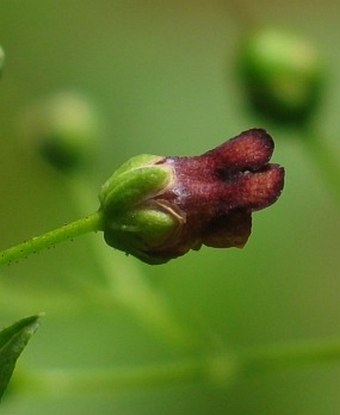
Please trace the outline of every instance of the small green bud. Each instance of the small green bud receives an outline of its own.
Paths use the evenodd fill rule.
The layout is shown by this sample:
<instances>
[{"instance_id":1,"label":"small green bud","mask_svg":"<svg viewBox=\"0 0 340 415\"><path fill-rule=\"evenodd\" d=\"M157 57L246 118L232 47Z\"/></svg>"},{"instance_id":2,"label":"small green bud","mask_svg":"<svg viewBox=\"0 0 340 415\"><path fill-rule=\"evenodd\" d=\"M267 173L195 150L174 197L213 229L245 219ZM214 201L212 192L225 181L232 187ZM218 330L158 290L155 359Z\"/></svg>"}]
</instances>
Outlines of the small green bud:
<instances>
[{"instance_id":1,"label":"small green bud","mask_svg":"<svg viewBox=\"0 0 340 415\"><path fill-rule=\"evenodd\" d=\"M5 54L1 46L0 47L0 75L2 74L4 63L5 58Z\"/></svg>"},{"instance_id":2,"label":"small green bud","mask_svg":"<svg viewBox=\"0 0 340 415\"><path fill-rule=\"evenodd\" d=\"M180 217L170 205L164 201L156 199L157 195L163 193L171 184L173 180L173 171L171 166L157 164L165 158L151 155L140 155L130 159L119 168L103 185L99 197L104 225L104 238L109 245L133 255L148 263L152 264L164 262L162 258L153 257L148 253L161 247L172 238L182 221Z\"/></svg>"},{"instance_id":3,"label":"small green bud","mask_svg":"<svg viewBox=\"0 0 340 415\"><path fill-rule=\"evenodd\" d=\"M24 121L24 129L29 138L31 143L33 142L38 152L50 165L59 170L69 172L77 169L88 162L91 158L92 154L96 149L96 145L98 133L98 120L94 110L90 104L83 97L70 93L66 92L57 94L34 105L28 110Z\"/></svg>"},{"instance_id":4,"label":"small green bud","mask_svg":"<svg viewBox=\"0 0 340 415\"><path fill-rule=\"evenodd\" d=\"M254 109L259 113L280 122L300 123L305 121L310 117L318 103L320 97L322 84L322 65L316 49L306 40L290 33L267 29L252 35L244 45L240 58L240 72L243 79L250 102Z\"/></svg>"}]
</instances>

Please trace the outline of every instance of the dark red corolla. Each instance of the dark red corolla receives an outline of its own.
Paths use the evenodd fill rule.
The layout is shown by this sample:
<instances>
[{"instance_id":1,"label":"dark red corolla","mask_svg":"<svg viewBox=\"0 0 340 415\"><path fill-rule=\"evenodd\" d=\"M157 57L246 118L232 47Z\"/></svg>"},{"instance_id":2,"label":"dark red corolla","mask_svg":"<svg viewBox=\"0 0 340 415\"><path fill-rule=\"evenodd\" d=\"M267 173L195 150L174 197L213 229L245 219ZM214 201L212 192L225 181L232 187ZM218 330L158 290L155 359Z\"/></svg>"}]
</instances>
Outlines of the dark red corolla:
<instances>
[{"instance_id":1,"label":"dark red corolla","mask_svg":"<svg viewBox=\"0 0 340 415\"><path fill-rule=\"evenodd\" d=\"M109 180L101 198L104 221L104 236L108 244L133 255L150 264L159 264L185 254L191 249L198 250L203 245L220 248L233 247L243 247L251 233L251 213L273 204L278 198L284 186L284 169L278 165L269 163L274 147L273 140L264 129L251 129L226 142L218 147L199 156L189 157L167 157L143 156L147 162L128 162L122 172ZM130 186L125 186L126 197L124 203L118 202L118 191L108 192L111 185L125 178L134 177L128 182L139 188L144 187L143 192L135 190ZM146 180L137 181L138 171ZM115 190L124 188L116 184ZM158 175L164 175L164 179L160 180Z\"/></svg>"}]
</instances>

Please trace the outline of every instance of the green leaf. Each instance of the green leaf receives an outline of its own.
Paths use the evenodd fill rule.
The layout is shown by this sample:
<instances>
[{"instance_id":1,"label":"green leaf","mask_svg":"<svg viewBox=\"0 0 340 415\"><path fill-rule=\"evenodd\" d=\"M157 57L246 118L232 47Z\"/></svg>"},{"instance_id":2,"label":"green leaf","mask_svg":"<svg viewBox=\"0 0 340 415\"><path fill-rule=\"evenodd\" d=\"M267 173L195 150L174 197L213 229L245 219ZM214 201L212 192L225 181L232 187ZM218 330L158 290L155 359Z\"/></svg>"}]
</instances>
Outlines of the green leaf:
<instances>
[{"instance_id":1,"label":"green leaf","mask_svg":"<svg viewBox=\"0 0 340 415\"><path fill-rule=\"evenodd\" d=\"M0 399L1 399L11 378L16 362L22 351L23 351L31 337L39 327L41 315L35 315L20 320L9 327L3 329L0 333Z\"/></svg>"}]
</instances>

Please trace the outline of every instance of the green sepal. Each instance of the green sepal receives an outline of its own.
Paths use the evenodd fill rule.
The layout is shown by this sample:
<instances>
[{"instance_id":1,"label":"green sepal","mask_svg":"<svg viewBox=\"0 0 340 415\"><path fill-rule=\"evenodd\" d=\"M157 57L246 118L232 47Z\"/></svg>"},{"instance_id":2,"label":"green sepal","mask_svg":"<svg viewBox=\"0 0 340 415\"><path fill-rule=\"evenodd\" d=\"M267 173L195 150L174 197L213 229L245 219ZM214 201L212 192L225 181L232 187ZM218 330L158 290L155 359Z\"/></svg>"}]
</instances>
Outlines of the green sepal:
<instances>
[{"instance_id":1,"label":"green sepal","mask_svg":"<svg viewBox=\"0 0 340 415\"><path fill-rule=\"evenodd\" d=\"M132 208L148 199L167 187L172 178L171 168L154 164L163 158L162 157L146 155L141 155L133 158L125 163L106 181L101 190L99 197L104 215L108 212L116 212Z\"/></svg>"},{"instance_id":2,"label":"green sepal","mask_svg":"<svg viewBox=\"0 0 340 415\"><path fill-rule=\"evenodd\" d=\"M107 224L104 233L105 240L111 246L133 255L150 264L165 262L158 258L156 261L147 252L160 249L164 243L168 242L171 237L176 234L176 231L180 225L178 215L169 208L155 204L154 207L149 206L128 212L119 216L112 222Z\"/></svg>"},{"instance_id":3,"label":"green sepal","mask_svg":"<svg viewBox=\"0 0 340 415\"><path fill-rule=\"evenodd\" d=\"M112 223L108 223L108 227L112 230L112 236L111 240L117 239L120 243L126 240L130 245L132 237L133 239L136 234L135 241L138 246L140 242L144 248L146 240L149 247L158 246L167 238L169 234L176 226L176 218L157 206L154 208L147 207L137 210L133 210L117 217L115 219Z\"/></svg>"},{"instance_id":4,"label":"green sepal","mask_svg":"<svg viewBox=\"0 0 340 415\"><path fill-rule=\"evenodd\" d=\"M136 156L132 157L121 165L118 169L117 168L108 181L108 182L119 175L128 171L139 168L154 164L161 160L164 157L146 154L141 154ZM105 183L103 187L105 187L106 183Z\"/></svg>"}]
</instances>

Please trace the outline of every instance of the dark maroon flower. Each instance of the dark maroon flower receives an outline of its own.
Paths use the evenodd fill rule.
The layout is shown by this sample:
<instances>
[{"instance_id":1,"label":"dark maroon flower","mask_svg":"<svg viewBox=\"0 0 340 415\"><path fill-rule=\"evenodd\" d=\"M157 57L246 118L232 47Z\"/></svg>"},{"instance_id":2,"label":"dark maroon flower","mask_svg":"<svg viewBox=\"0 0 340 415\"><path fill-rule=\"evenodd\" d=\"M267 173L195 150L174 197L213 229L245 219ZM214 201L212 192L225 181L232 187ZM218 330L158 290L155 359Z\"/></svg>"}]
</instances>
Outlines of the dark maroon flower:
<instances>
[{"instance_id":1,"label":"dark maroon flower","mask_svg":"<svg viewBox=\"0 0 340 415\"><path fill-rule=\"evenodd\" d=\"M157 168L166 172L168 179L158 188L149 188L146 194L134 201L131 213L126 213L126 204L111 203L110 207L103 210L111 214L104 214L108 219L104 228L105 239L111 245L134 255L151 264L162 263L185 254L191 249L198 250L203 245L220 248L244 246L251 232L251 212L265 208L275 202L281 193L284 182L284 169L276 164L268 164L274 148L273 139L263 129L251 129L226 142L220 146L200 156L190 157L177 157L153 158L148 167ZM151 216L163 224L163 215L168 223L155 235L155 223L141 225L140 219ZM119 211L124 223L117 232L117 220L112 218L113 211L116 216ZM104 198L114 201L114 197L107 197L108 191L104 189ZM144 163L141 173L147 169Z\"/></svg>"}]
</instances>

